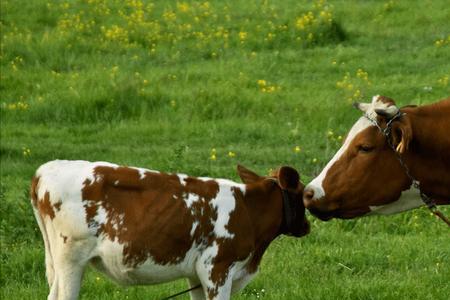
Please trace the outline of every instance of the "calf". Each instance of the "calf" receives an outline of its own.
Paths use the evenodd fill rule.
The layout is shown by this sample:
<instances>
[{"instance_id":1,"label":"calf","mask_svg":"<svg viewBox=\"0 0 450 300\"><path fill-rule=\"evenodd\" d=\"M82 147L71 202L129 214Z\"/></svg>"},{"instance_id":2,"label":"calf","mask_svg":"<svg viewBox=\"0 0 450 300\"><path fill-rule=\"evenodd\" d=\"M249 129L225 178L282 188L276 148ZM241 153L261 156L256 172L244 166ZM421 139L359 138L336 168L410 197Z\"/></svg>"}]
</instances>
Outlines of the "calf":
<instances>
[{"instance_id":1,"label":"calf","mask_svg":"<svg viewBox=\"0 0 450 300\"><path fill-rule=\"evenodd\" d=\"M281 167L273 177L261 177L239 165L238 172L245 185L222 179L197 178L179 174L170 174L138 168L125 167L103 162L71 161L51 161L41 166L37 171L31 185L31 196L33 209L44 240L45 248L46 274L50 288L49 299L77 299L83 272L88 263L123 285L162 283L180 278L187 278L191 287L201 284L201 288L191 291L191 299L229 299L231 293L243 288L256 273L263 254L271 241L281 234L287 234L299 237L309 233L309 224L304 215L305 210L302 201L303 184L299 180L297 171L289 167Z\"/></svg>"}]
</instances>

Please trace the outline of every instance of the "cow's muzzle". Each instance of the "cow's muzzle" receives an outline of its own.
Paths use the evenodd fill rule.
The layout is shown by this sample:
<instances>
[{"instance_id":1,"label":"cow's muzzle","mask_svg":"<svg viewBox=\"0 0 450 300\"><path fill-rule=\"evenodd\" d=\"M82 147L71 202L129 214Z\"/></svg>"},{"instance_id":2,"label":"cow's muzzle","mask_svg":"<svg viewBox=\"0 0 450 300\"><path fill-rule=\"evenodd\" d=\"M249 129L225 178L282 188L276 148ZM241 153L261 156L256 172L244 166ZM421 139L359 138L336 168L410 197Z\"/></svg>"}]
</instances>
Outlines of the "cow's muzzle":
<instances>
[{"instance_id":1,"label":"cow's muzzle","mask_svg":"<svg viewBox=\"0 0 450 300\"><path fill-rule=\"evenodd\" d=\"M331 219L335 216L334 209L330 209L329 204L325 200L323 196L324 193L313 186L307 186L304 191L303 198L303 204L310 212L312 214L321 220L326 221Z\"/></svg>"}]
</instances>

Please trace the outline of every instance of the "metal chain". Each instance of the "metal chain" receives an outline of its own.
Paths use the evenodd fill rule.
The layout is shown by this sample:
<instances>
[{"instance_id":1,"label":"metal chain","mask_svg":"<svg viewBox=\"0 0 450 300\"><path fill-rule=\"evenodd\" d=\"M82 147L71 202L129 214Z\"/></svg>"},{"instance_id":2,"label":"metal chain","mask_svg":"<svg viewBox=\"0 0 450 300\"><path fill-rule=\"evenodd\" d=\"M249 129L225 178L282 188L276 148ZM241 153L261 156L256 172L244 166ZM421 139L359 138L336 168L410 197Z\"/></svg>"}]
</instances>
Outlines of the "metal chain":
<instances>
[{"instance_id":1,"label":"metal chain","mask_svg":"<svg viewBox=\"0 0 450 300\"><path fill-rule=\"evenodd\" d=\"M411 175L410 170L402 158L400 153L396 150L390 138L391 136L391 125L393 121L400 118L407 114L399 111L386 123L386 127L384 129L379 125L377 121L371 118L366 114L364 115L370 122L376 126L385 137L387 142L389 146L394 152L400 164L405 171L405 173L412 183L412 186L419 190L420 196L422 200L432 212L434 214L443 220L450 227L450 221L438 210L434 200L430 197L423 193L420 187L420 182Z\"/></svg>"},{"instance_id":2,"label":"metal chain","mask_svg":"<svg viewBox=\"0 0 450 300\"><path fill-rule=\"evenodd\" d=\"M420 191L421 198L430 209L436 206L433 200L429 197L424 194L420 189L420 182L412 176L409 168L404 161L401 156L401 155L395 148L390 137L391 137L391 129L392 131L391 124L396 120L407 114L400 111L398 111L395 116L390 119L386 124L386 126L383 130L377 121L372 119L366 114L365 117L380 130L380 132L384 135L389 146L394 152L400 164L405 171L405 173L412 183L412 186L416 188Z\"/></svg>"}]
</instances>

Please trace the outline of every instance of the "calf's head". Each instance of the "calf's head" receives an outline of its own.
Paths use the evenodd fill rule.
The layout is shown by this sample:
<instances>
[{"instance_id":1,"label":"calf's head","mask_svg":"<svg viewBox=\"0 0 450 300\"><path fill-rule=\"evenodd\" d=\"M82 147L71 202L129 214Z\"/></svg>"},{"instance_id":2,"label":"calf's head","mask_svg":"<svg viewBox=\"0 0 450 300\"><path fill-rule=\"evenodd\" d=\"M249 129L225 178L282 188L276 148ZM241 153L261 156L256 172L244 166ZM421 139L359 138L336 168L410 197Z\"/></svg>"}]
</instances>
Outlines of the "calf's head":
<instances>
[{"instance_id":1,"label":"calf's head","mask_svg":"<svg viewBox=\"0 0 450 300\"><path fill-rule=\"evenodd\" d=\"M277 214L278 218L277 220L279 229L278 233L299 237L308 234L310 229L309 224L305 216L305 208L302 201L303 195L304 185L300 180L299 174L294 168L286 166L281 167L270 176L260 176L238 164L238 173L243 182L247 185L247 189L248 193L254 193L259 195L258 197L267 199L256 199L257 205L265 206L269 205L268 209L271 215Z\"/></svg>"},{"instance_id":2,"label":"calf's head","mask_svg":"<svg viewBox=\"0 0 450 300\"><path fill-rule=\"evenodd\" d=\"M365 114L353 126L349 132L342 146L317 177L312 180L306 187L304 193L304 203L311 213L323 220L328 220L334 217L339 218L352 218L364 215L371 211L370 207L384 205L394 202L400 197L402 191L410 187L411 182L406 175L405 171L400 164L395 153L405 154L412 139L412 131L410 121L407 115L399 116L399 110L392 99L382 96L374 96L371 103L358 103L354 105ZM387 139L380 130L385 128L390 123L391 131L389 142L396 148L395 152L390 146ZM381 127L376 127L375 122Z\"/></svg>"}]
</instances>

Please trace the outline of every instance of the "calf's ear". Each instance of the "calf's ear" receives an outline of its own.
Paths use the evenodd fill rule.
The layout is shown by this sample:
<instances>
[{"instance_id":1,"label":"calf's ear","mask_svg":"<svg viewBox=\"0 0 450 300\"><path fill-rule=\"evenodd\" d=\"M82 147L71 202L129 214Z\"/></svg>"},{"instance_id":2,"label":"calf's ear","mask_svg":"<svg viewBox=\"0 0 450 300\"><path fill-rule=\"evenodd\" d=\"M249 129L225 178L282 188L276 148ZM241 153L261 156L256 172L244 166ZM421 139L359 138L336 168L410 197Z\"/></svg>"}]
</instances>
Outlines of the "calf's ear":
<instances>
[{"instance_id":1,"label":"calf's ear","mask_svg":"<svg viewBox=\"0 0 450 300\"><path fill-rule=\"evenodd\" d=\"M394 146L397 152L401 154L405 152L407 150L410 143L412 139L413 135L411 124L409 119L407 116L403 116L402 119L397 122L394 122L392 126L392 143Z\"/></svg>"},{"instance_id":2,"label":"calf's ear","mask_svg":"<svg viewBox=\"0 0 450 300\"><path fill-rule=\"evenodd\" d=\"M300 182L300 176L298 172L293 168L288 166L284 166L279 169L278 173L278 177L279 183L281 188L286 189L297 190L299 186Z\"/></svg>"},{"instance_id":3,"label":"calf's ear","mask_svg":"<svg viewBox=\"0 0 450 300\"><path fill-rule=\"evenodd\" d=\"M262 180L263 178L252 171L248 169L241 165L238 165L237 167L237 171L239 176L244 183L247 184L256 182Z\"/></svg>"}]
</instances>

